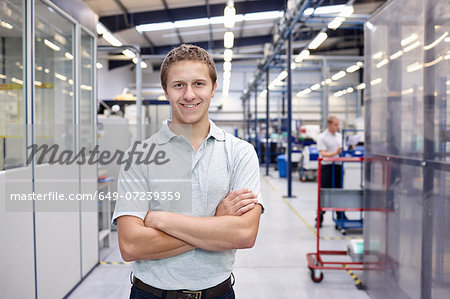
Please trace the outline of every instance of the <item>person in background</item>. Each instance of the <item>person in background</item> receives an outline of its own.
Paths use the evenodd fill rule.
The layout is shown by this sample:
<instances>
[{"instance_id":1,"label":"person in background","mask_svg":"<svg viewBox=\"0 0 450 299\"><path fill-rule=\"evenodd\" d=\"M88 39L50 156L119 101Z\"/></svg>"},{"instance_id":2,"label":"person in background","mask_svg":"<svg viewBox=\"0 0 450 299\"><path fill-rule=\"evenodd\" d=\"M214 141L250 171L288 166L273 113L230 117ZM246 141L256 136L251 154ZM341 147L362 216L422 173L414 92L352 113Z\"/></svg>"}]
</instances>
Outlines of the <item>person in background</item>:
<instances>
[{"instance_id":1,"label":"person in background","mask_svg":"<svg viewBox=\"0 0 450 299\"><path fill-rule=\"evenodd\" d=\"M327 128L318 136L317 147L321 158L330 157L338 157L342 151L342 135L339 131L339 119L335 116L329 115L327 119ZM339 162L334 164L334 173L333 170L333 163L329 161L322 161L321 170L321 188L342 188L342 166ZM320 227L322 227L323 217L326 212L322 212L317 218L316 221L320 221ZM337 219L346 218L344 212L337 212ZM334 187L333 184L333 175L334 177Z\"/></svg>"}]
</instances>

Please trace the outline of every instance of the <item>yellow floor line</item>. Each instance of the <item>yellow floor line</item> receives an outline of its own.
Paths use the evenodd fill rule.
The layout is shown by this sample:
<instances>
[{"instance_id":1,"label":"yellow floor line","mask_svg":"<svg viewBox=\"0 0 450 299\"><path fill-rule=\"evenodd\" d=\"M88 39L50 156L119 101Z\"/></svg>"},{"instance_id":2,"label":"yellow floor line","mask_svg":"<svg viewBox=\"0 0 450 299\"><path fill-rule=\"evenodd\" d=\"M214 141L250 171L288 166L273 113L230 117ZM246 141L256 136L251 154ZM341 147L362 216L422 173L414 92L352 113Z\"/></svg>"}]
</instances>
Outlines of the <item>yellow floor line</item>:
<instances>
[{"instance_id":1,"label":"yellow floor line","mask_svg":"<svg viewBox=\"0 0 450 299\"><path fill-rule=\"evenodd\" d=\"M283 197L285 196L281 196L282 199L288 206L300 219L311 231L315 236L317 236L317 232L312 228L293 206Z\"/></svg>"},{"instance_id":2,"label":"yellow floor line","mask_svg":"<svg viewBox=\"0 0 450 299\"><path fill-rule=\"evenodd\" d=\"M300 214L282 195L281 197L282 199L288 206L300 219L311 231L315 236L317 236L317 232L312 228ZM262 176L263 180L275 191L277 190L270 182L265 176Z\"/></svg>"},{"instance_id":3,"label":"yellow floor line","mask_svg":"<svg viewBox=\"0 0 450 299\"><path fill-rule=\"evenodd\" d=\"M265 176L262 176L262 177L269 186L270 186L273 191L276 191L276 189Z\"/></svg>"}]
</instances>

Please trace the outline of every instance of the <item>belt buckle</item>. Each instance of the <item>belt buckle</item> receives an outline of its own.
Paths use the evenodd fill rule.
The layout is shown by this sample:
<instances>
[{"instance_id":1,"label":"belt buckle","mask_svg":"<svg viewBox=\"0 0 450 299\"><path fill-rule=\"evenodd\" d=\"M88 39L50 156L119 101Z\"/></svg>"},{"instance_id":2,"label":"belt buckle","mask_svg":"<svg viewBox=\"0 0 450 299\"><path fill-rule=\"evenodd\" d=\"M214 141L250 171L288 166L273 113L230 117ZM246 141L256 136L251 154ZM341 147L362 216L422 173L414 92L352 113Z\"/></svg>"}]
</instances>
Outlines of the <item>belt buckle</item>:
<instances>
[{"instance_id":1,"label":"belt buckle","mask_svg":"<svg viewBox=\"0 0 450 299\"><path fill-rule=\"evenodd\" d=\"M182 290L182 293L187 295L186 298L187 299L201 299L202 291L194 291Z\"/></svg>"}]
</instances>

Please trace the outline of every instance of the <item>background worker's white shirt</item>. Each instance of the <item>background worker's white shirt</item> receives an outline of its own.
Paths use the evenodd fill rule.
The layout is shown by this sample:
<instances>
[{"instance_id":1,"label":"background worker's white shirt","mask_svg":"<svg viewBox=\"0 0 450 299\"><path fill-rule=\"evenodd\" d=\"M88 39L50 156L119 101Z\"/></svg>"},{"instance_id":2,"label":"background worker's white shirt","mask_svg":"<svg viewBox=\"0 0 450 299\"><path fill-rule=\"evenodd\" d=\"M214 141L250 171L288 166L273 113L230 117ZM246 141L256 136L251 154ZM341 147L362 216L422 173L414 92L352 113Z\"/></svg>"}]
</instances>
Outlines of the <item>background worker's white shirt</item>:
<instances>
[{"instance_id":1,"label":"background worker's white shirt","mask_svg":"<svg viewBox=\"0 0 450 299\"><path fill-rule=\"evenodd\" d=\"M317 143L317 147L320 154L320 151L324 150L328 152L334 152L340 147L342 147L342 134L338 132L334 134L331 133L328 129L328 128L322 132L318 137ZM324 165L331 164L331 162L325 162L327 161L321 163ZM332 157L339 157L339 155L336 155ZM320 156L322 157L321 153Z\"/></svg>"}]
</instances>

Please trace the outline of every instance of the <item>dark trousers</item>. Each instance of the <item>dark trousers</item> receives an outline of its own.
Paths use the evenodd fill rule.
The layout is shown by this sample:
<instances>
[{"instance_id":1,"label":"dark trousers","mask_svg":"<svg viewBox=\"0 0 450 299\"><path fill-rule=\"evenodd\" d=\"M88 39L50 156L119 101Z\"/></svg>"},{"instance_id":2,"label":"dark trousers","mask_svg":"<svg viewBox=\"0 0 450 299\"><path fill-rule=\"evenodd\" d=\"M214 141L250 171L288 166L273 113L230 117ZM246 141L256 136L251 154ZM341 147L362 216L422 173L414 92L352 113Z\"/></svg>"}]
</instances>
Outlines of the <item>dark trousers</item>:
<instances>
[{"instance_id":1,"label":"dark trousers","mask_svg":"<svg viewBox=\"0 0 450 299\"><path fill-rule=\"evenodd\" d=\"M342 165L334 164L333 168L333 165L321 165L321 188L342 188ZM344 212L336 212L338 220L339 219L343 217L344 217ZM323 216L326 212L321 212L320 219L320 223L324 222L323 221ZM334 178L334 183L333 181Z\"/></svg>"},{"instance_id":2,"label":"dark trousers","mask_svg":"<svg viewBox=\"0 0 450 299\"><path fill-rule=\"evenodd\" d=\"M156 296L151 293L142 290L133 285L131 289L130 297L128 298L133 299L165 299L166 297L166 292L165 290L162 297L160 297ZM227 293L211 298L212 299L235 299L235 294L233 288L231 288ZM201 299L205 299L203 295Z\"/></svg>"}]
</instances>

